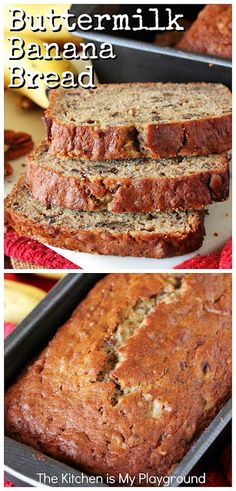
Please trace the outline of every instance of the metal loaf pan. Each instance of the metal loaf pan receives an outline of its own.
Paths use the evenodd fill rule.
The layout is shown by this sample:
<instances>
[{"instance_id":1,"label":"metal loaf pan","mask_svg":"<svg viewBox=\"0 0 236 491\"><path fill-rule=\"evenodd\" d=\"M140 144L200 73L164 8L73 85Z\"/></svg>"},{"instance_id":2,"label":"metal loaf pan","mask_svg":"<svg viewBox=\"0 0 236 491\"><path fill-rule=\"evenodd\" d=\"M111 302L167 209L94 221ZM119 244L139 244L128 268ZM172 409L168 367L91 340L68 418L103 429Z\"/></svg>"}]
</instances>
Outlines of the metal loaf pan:
<instances>
[{"instance_id":1,"label":"metal loaf pan","mask_svg":"<svg viewBox=\"0 0 236 491\"><path fill-rule=\"evenodd\" d=\"M104 275L98 274L85 274L76 273L69 274L56 285L39 304L5 340L5 384L6 388L13 382L24 367L49 341L55 333L56 329L68 319L75 308L93 286ZM60 482L50 485L56 487L71 487L71 484L61 483L59 477L67 472L76 477L81 477L82 473L72 467L68 466L8 437L5 437L5 476L19 486L40 486L37 473L44 472L49 476L58 476ZM219 441L226 432L231 435L230 423L231 419L231 401L228 401L206 430L202 433L182 460L175 469L172 475L184 477L191 475L200 475L203 463L205 465L215 458L216 453L219 449ZM174 478L170 486L179 486L179 482ZM83 487L98 487L98 484L91 484ZM77 483L75 487L80 487Z\"/></svg>"},{"instance_id":2,"label":"metal loaf pan","mask_svg":"<svg viewBox=\"0 0 236 491\"><path fill-rule=\"evenodd\" d=\"M107 42L113 44L117 58L110 60L98 59L92 61L100 83L150 82L207 82L222 83L231 88L232 82L232 61L211 56L184 52L173 48L156 46L150 39L150 35L149 31L145 31L140 35L140 39L132 39L132 31L118 31L119 35L114 35L108 26L103 31L89 30L87 31L77 30L71 33L77 36L82 37L85 42L93 42L99 51L100 43ZM101 13L130 13L134 12L134 8L141 7L146 17L148 7L156 7L160 9L161 14L166 7L171 7L175 13L182 13L187 17L192 16L192 20L196 17L199 10L199 6L187 4L183 5L168 4L162 5L154 4L149 6L140 4L135 5L88 5L72 4L70 11L77 16L86 13L90 15Z\"/></svg>"}]
</instances>

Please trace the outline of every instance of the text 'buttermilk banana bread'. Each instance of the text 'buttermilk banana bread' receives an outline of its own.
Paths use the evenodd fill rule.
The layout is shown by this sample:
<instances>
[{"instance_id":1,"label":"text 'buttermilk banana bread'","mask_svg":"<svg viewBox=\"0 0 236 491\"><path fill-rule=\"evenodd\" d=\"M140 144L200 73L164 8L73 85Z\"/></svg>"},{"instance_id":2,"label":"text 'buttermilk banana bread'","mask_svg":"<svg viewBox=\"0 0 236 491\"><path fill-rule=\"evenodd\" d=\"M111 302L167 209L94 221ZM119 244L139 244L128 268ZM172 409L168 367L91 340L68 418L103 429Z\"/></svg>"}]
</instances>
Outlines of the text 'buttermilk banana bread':
<instances>
[{"instance_id":1,"label":"text 'buttermilk banana bread'","mask_svg":"<svg viewBox=\"0 0 236 491\"><path fill-rule=\"evenodd\" d=\"M226 153L192 157L180 157L154 160L149 158L144 164L143 159L130 159L123 161L91 161L68 157L60 157L49 155L47 144L43 143L28 157L26 181L34 197L48 206L59 206L71 209L89 211L107 209L113 212L143 212L164 211L174 209L199 209L215 201L221 201L228 198L229 190L229 176L228 159Z\"/></svg>"},{"instance_id":2,"label":"text 'buttermilk banana bread'","mask_svg":"<svg viewBox=\"0 0 236 491\"><path fill-rule=\"evenodd\" d=\"M96 89L85 89L81 88L68 90L62 89L51 91L49 106L45 113L45 119L47 138L50 143L50 154L73 155L92 160L107 160L146 157L154 158L184 155L198 155L223 152L231 148L232 123L231 118L231 94L228 88L220 84L194 83L181 84L165 83L126 83L122 84L98 85Z\"/></svg>"},{"instance_id":3,"label":"text 'buttermilk banana bread'","mask_svg":"<svg viewBox=\"0 0 236 491\"><path fill-rule=\"evenodd\" d=\"M161 478L170 474L198 436L207 426L230 396L231 388L231 274L187 274L183 275L149 274L112 274L101 280L80 304L66 324L61 327L45 349L8 390L5 397L6 431L9 436L92 475L104 476L105 484L107 473L115 477L118 484L120 475L135 478L135 484L140 484L140 472Z\"/></svg>"},{"instance_id":4,"label":"text 'buttermilk banana bread'","mask_svg":"<svg viewBox=\"0 0 236 491\"><path fill-rule=\"evenodd\" d=\"M204 53L225 58L232 58L232 5L228 4L224 5L206 5L199 14L197 20L192 25L179 42L176 47L188 51L199 53Z\"/></svg>"},{"instance_id":5,"label":"text 'buttermilk banana bread'","mask_svg":"<svg viewBox=\"0 0 236 491\"><path fill-rule=\"evenodd\" d=\"M92 253L123 256L138 256L160 258L181 255L198 249L202 244L204 233L204 219L203 212L198 211L160 212L149 214L140 213L114 214L108 211L84 212L57 207L50 208L34 198L25 183L22 177L5 200L5 212L6 224L22 236L29 236L56 247Z\"/></svg>"}]
</instances>

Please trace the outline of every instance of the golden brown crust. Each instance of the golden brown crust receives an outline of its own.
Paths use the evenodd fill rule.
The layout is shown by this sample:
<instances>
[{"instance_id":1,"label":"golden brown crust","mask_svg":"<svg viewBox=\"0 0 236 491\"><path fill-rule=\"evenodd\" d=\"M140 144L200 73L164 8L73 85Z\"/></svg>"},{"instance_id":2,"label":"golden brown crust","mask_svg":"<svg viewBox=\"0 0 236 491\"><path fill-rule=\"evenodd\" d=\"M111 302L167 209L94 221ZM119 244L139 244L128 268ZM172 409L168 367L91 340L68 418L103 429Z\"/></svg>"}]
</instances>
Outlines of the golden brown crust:
<instances>
[{"instance_id":1,"label":"golden brown crust","mask_svg":"<svg viewBox=\"0 0 236 491\"><path fill-rule=\"evenodd\" d=\"M102 127L94 125L78 125L71 123L64 123L52 113L57 95L56 90L50 92L50 103L44 118L47 139L50 144L49 152L53 155L62 155L77 156L90 160L110 160L145 157L156 158L177 156L204 155L211 153L219 153L232 149L232 116L230 112L219 116L212 115L200 119L193 116L192 119L182 120L158 124L147 123L138 125L134 122L130 124L106 127ZM155 87L155 83L143 84L145 91L145 86ZM140 84L128 84L135 89L135 85L140 86ZM117 92L119 89L121 84L117 84ZM222 86L225 93L228 89Z\"/></svg>"},{"instance_id":2,"label":"golden brown crust","mask_svg":"<svg viewBox=\"0 0 236 491\"><path fill-rule=\"evenodd\" d=\"M196 20L185 34L177 45L177 48L198 53L204 53L225 58L232 58L232 5L228 4L229 5L208 5L203 8Z\"/></svg>"},{"instance_id":3,"label":"golden brown crust","mask_svg":"<svg viewBox=\"0 0 236 491\"><path fill-rule=\"evenodd\" d=\"M128 474L137 478L140 472L161 476L167 475L182 458L194 440L209 423L229 397L231 389L231 274L225 274L114 274L103 278L80 304L68 322L58 330L55 336L38 358L7 392L5 398L6 430L8 435L65 462L93 474L106 475Z\"/></svg>"},{"instance_id":4,"label":"golden brown crust","mask_svg":"<svg viewBox=\"0 0 236 491\"><path fill-rule=\"evenodd\" d=\"M18 233L23 236L28 236L35 239L53 246L83 252L108 255L129 256L137 256L160 258L182 255L193 251L197 249L201 246L204 235L204 217L203 212L196 213L193 221L186 232L159 232L161 233L142 231L119 231L100 228L89 229L75 228L70 224L63 226L49 220L38 220L25 215L11 206L19 187L21 187L25 179L20 179L14 189L7 197L5 201L5 218L7 226L14 229Z\"/></svg>"},{"instance_id":5,"label":"golden brown crust","mask_svg":"<svg viewBox=\"0 0 236 491\"><path fill-rule=\"evenodd\" d=\"M159 210L164 211L174 209L186 210L191 209L200 209L210 204L214 201L222 201L228 198L229 192L229 170L226 156L222 157L222 165L214 167L214 156L212 164L212 169L204 170L187 175L174 177L138 177L100 176L95 174L92 179L86 177L80 178L70 175L64 175L54 169L47 163L39 164L33 153L28 160L26 176L26 181L34 197L48 206L59 206L75 210L91 211L109 208L113 213L134 212L143 212L147 213Z\"/></svg>"},{"instance_id":6,"label":"golden brown crust","mask_svg":"<svg viewBox=\"0 0 236 491\"><path fill-rule=\"evenodd\" d=\"M146 144L153 156L166 157L178 155L182 156L195 155L205 155L211 153L220 153L230 149L232 145L232 124L231 115L223 115L218 117L206 118L199 120L172 123L168 125L149 125L147 131L147 137Z\"/></svg>"},{"instance_id":7,"label":"golden brown crust","mask_svg":"<svg viewBox=\"0 0 236 491\"><path fill-rule=\"evenodd\" d=\"M198 121L188 121L156 125L152 124L147 125L145 132L141 133L138 137L142 139L142 146L138 144L137 130L132 126L123 126L99 130L89 126L73 127L67 126L50 120L45 118L46 129L50 127L47 136L50 145L49 152L53 155L60 155L79 156L86 159L93 160L107 160L145 157L148 158L160 158L178 156L205 155L211 153L220 153L231 149L232 143L232 120L231 115L225 115L217 117L204 119Z\"/></svg>"}]
</instances>

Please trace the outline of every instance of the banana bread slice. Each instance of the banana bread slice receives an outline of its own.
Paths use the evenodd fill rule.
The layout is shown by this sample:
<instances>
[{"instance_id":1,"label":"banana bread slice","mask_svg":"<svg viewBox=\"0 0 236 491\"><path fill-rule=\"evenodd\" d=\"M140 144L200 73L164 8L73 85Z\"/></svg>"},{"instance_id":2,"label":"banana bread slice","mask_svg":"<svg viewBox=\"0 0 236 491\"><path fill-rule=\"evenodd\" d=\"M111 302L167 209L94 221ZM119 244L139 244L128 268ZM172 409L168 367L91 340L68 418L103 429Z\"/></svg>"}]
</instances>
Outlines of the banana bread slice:
<instances>
[{"instance_id":1,"label":"banana bread slice","mask_svg":"<svg viewBox=\"0 0 236 491\"><path fill-rule=\"evenodd\" d=\"M154 160L150 159L130 159L123 161L86 161L68 157L60 157L49 155L47 143L42 143L28 158L26 179L34 197L47 205L59 206L77 210L89 211L107 209L113 212L143 212L164 211L174 209L199 209L215 201L221 201L228 198L229 190L229 173L227 153L193 157L180 157Z\"/></svg>"},{"instance_id":2,"label":"banana bread slice","mask_svg":"<svg viewBox=\"0 0 236 491\"><path fill-rule=\"evenodd\" d=\"M209 5L205 6L198 16L197 20L196 20L178 43L176 47L183 50L199 53L204 53L225 58L232 58L232 4L227 4L225 5Z\"/></svg>"},{"instance_id":3,"label":"banana bread slice","mask_svg":"<svg viewBox=\"0 0 236 491\"><path fill-rule=\"evenodd\" d=\"M57 207L47 208L44 204L34 199L22 177L7 197L5 203L6 223L21 235L32 237L40 241L59 247L84 252L123 256L139 256L159 258L181 255L198 249L202 244L204 233L203 212L192 211L172 212L159 212L151 214L134 213L126 214L114 214L107 211L87 212L75 211Z\"/></svg>"},{"instance_id":4,"label":"banana bread slice","mask_svg":"<svg viewBox=\"0 0 236 491\"><path fill-rule=\"evenodd\" d=\"M189 83L185 84L161 83L127 83L123 84L98 85L96 89L60 89L51 91L49 106L45 113L45 123L51 154L70 155L80 156L90 160L107 160L146 157L154 158L184 155L198 155L222 152L231 149L231 135L232 131L231 112L231 94L228 88L220 84L208 83Z\"/></svg>"},{"instance_id":5,"label":"banana bread slice","mask_svg":"<svg viewBox=\"0 0 236 491\"><path fill-rule=\"evenodd\" d=\"M79 305L70 318L56 333L44 350L26 369L8 390L5 397L6 431L9 436L92 475L106 476L110 473L121 486L118 475L134 477L136 485L146 486L145 481L140 481L140 473L161 477L168 475L183 457L196 439L204 430L231 395L231 348L232 344L231 295L231 274L199 274L111 274L100 281ZM161 488L167 482L161 481Z\"/></svg>"}]
</instances>

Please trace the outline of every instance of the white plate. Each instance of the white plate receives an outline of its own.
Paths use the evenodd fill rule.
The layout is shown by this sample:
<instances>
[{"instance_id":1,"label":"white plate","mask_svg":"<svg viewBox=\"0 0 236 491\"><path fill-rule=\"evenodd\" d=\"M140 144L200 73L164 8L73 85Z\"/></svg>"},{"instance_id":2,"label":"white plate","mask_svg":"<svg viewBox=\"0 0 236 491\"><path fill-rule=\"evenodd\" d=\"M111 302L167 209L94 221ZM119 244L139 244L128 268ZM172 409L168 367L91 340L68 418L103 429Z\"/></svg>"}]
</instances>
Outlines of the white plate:
<instances>
[{"instance_id":1,"label":"white plate","mask_svg":"<svg viewBox=\"0 0 236 491\"><path fill-rule=\"evenodd\" d=\"M195 257L197 255L205 255L222 247L227 239L231 237L231 199L223 203L217 203L208 207L209 213L205 219L206 235L202 246L199 250L187 255L164 259L155 259L132 257L105 256L76 252L50 246L49 247L88 272L120 272L133 271L137 272L142 271L149 271L167 269L171 269L188 259Z\"/></svg>"},{"instance_id":2,"label":"white plate","mask_svg":"<svg viewBox=\"0 0 236 491\"><path fill-rule=\"evenodd\" d=\"M202 247L197 251L188 255L164 259L154 259L130 257L102 256L71 251L59 248L49 247L85 270L89 272L100 272L151 271L156 270L171 269L178 265L187 259L200 255L208 254L222 247L226 240L231 237L232 232L231 217L231 198L225 202L221 203L217 203L208 207L209 214L205 217L205 223L206 235ZM5 128L25 131L31 134L35 143L38 144L41 140L45 138L45 130L41 119L43 114L42 110L36 109L28 111L24 111L16 107L16 94L5 92ZM5 179L5 195L7 195L11 190L18 177L24 173L25 158L24 157L12 162L14 174Z\"/></svg>"}]
</instances>

